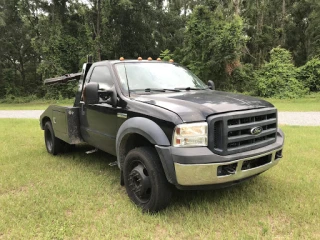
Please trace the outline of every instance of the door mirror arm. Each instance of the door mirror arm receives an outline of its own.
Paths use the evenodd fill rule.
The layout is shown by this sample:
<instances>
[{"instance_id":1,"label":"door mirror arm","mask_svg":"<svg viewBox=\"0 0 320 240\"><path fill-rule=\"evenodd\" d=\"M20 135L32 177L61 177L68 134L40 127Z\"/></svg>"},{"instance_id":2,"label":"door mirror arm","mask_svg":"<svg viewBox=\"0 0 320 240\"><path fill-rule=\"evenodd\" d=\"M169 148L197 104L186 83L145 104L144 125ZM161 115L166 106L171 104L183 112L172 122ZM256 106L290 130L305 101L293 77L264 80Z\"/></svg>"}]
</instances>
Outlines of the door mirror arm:
<instances>
[{"instance_id":1,"label":"door mirror arm","mask_svg":"<svg viewBox=\"0 0 320 240\"><path fill-rule=\"evenodd\" d=\"M215 90L215 85L213 81L212 80L208 80L208 85L209 89L214 90Z\"/></svg>"}]
</instances>

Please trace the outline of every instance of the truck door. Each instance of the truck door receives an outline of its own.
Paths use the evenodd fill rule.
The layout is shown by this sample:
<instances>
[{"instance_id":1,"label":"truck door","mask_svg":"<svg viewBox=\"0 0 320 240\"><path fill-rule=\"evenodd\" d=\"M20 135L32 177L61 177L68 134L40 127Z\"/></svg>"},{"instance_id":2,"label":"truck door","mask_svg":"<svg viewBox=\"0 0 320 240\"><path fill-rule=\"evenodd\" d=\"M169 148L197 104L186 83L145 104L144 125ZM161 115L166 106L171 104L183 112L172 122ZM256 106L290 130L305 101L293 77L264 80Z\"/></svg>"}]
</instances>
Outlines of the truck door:
<instances>
[{"instance_id":1,"label":"truck door","mask_svg":"<svg viewBox=\"0 0 320 240\"><path fill-rule=\"evenodd\" d=\"M116 154L116 148L115 146L117 130L117 108L113 107L107 103L95 104L86 105L83 100L80 103L80 126L81 134L84 140L91 145L97 148L107 152L114 155ZM103 65L94 67L88 82L95 82L99 83L99 88L106 90L114 86L114 82L110 70L107 66Z\"/></svg>"}]
</instances>

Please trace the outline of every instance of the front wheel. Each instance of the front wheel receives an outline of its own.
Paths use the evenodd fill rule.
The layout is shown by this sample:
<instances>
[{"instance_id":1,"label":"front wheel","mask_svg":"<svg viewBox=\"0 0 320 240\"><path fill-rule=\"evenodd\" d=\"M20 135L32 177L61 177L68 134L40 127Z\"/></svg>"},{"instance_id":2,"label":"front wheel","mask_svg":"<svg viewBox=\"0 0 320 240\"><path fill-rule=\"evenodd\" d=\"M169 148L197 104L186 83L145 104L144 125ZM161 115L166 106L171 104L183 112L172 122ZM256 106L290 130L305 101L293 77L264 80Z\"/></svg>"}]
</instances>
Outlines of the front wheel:
<instances>
[{"instance_id":1,"label":"front wheel","mask_svg":"<svg viewBox=\"0 0 320 240\"><path fill-rule=\"evenodd\" d=\"M166 178L158 155L154 148L147 147L142 147L131 150L125 158L123 171L124 177L124 182L128 196L133 202L147 212L156 212L166 207L170 201L172 193L171 187Z\"/></svg>"}]
</instances>

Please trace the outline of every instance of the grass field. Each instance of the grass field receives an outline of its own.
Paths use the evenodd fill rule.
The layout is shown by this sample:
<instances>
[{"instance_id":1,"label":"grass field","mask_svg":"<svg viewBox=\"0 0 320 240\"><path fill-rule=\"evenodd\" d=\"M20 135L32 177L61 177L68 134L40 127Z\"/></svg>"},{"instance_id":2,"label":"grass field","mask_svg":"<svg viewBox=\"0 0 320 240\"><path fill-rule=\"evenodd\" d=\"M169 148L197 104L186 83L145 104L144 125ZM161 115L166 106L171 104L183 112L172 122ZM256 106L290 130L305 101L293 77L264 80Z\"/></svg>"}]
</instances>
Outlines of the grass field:
<instances>
[{"instance_id":1,"label":"grass field","mask_svg":"<svg viewBox=\"0 0 320 240\"><path fill-rule=\"evenodd\" d=\"M312 94L300 99L264 99L275 105L279 111L294 111L301 112L316 111L320 111L320 93L314 93Z\"/></svg>"},{"instance_id":2,"label":"grass field","mask_svg":"<svg viewBox=\"0 0 320 240\"><path fill-rule=\"evenodd\" d=\"M283 127L286 137L285 156L277 166L257 177L232 188L212 191L198 191L176 192L171 204L166 210L154 215L144 214L130 202L123 187L119 183L119 172L117 167L109 167L109 163L115 161L114 157L100 152L89 155L84 154L88 146L78 146L74 152L54 157L46 152L43 141L43 135L37 120L18 120L6 119L0 121L0 231L0 239L147 239L320 239L320 166L319 127Z\"/></svg>"},{"instance_id":3,"label":"grass field","mask_svg":"<svg viewBox=\"0 0 320 240\"><path fill-rule=\"evenodd\" d=\"M277 107L279 111L320 111L320 93L314 93L312 94L300 99L264 99L272 103ZM51 104L65 105L65 106L69 105L73 105L73 99L68 100L54 101L45 100L47 101L42 100L38 100L33 102L22 104L8 104L0 103L0 110L44 110Z\"/></svg>"},{"instance_id":4,"label":"grass field","mask_svg":"<svg viewBox=\"0 0 320 240\"><path fill-rule=\"evenodd\" d=\"M14 103L10 104L6 103L0 103L0 110L45 110L48 106L53 104L65 106L69 106L73 105L74 99L58 100L42 100L41 99L27 103Z\"/></svg>"}]
</instances>

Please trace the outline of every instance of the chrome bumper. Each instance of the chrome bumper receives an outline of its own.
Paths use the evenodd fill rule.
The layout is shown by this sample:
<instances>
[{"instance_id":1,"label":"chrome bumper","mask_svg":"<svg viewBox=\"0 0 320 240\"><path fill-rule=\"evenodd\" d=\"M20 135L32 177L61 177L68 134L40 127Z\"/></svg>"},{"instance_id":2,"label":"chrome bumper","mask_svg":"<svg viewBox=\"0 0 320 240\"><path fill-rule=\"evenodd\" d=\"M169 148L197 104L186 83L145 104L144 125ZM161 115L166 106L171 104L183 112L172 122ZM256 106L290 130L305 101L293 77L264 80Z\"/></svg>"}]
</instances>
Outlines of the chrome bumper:
<instances>
[{"instance_id":1,"label":"chrome bumper","mask_svg":"<svg viewBox=\"0 0 320 240\"><path fill-rule=\"evenodd\" d=\"M276 158L276 152L277 152L283 149L281 148L259 155L247 158L237 160L229 162L220 163L200 164L186 164L174 163L175 171L178 184L184 186L188 186L207 185L225 183L239 180L261 173L274 166L279 162L279 158ZM271 155L271 160L267 163L260 166L244 170L242 169L244 162L248 163L248 161L257 159L267 155ZM234 172L230 174L222 176L218 176L218 167L232 164L236 164L236 168Z\"/></svg>"}]
</instances>

